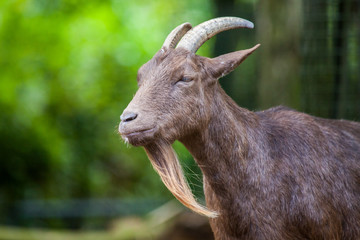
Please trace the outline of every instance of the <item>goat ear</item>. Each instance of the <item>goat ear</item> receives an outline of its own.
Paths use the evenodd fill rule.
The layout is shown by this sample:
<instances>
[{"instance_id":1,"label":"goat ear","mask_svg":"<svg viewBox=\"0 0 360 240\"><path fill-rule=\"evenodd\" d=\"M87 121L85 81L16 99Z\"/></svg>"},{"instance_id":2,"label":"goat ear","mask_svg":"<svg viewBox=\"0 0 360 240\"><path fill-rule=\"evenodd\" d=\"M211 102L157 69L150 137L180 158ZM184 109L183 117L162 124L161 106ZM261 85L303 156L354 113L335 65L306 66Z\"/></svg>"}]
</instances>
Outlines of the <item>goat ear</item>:
<instances>
[{"instance_id":1,"label":"goat ear","mask_svg":"<svg viewBox=\"0 0 360 240\"><path fill-rule=\"evenodd\" d=\"M241 64L242 60L243 61L253 52L261 45L259 44L258 44L252 48L238 51L222 55L215 58L210 59L210 61L208 65L208 69L212 76L217 79L223 77L228 74Z\"/></svg>"}]
</instances>

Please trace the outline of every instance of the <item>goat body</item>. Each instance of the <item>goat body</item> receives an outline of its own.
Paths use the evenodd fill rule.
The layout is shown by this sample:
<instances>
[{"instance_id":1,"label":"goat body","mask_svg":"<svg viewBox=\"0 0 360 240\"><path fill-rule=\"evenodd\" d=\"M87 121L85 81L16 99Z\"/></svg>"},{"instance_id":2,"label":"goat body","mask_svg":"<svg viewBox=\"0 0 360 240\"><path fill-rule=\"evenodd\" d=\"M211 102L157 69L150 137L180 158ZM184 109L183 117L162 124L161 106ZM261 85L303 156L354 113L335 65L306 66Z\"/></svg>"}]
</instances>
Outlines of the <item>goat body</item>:
<instances>
[{"instance_id":1,"label":"goat body","mask_svg":"<svg viewBox=\"0 0 360 240\"><path fill-rule=\"evenodd\" d=\"M360 124L351 121L321 119L283 107L279 107L256 113L240 108L219 89L220 94L214 98L212 119L208 127L197 133L181 140L195 158L204 175L205 195L208 208L219 210L219 217L210 220L216 239L360 239Z\"/></svg>"},{"instance_id":2,"label":"goat body","mask_svg":"<svg viewBox=\"0 0 360 240\"><path fill-rule=\"evenodd\" d=\"M223 55L212 59L195 55L196 50L210 37L216 34L212 29L218 32L236 27L253 27L248 21L236 18L212 19L191 29L191 25L186 23L176 28L166 40L162 49L148 62L139 69L138 76L139 89L131 102L122 114L119 131L125 140L134 145L144 147L154 167L169 190L186 206L199 213L210 217L210 223L217 239L347 239L360 239L360 123L342 120L332 120L317 118L282 106L255 113L240 107L223 91L217 79L232 71L259 46ZM194 157L203 173L206 202L207 207L200 206L194 198L186 182L175 154L170 145L176 140L182 142ZM176 49L177 41L185 34Z\"/></svg>"}]
</instances>

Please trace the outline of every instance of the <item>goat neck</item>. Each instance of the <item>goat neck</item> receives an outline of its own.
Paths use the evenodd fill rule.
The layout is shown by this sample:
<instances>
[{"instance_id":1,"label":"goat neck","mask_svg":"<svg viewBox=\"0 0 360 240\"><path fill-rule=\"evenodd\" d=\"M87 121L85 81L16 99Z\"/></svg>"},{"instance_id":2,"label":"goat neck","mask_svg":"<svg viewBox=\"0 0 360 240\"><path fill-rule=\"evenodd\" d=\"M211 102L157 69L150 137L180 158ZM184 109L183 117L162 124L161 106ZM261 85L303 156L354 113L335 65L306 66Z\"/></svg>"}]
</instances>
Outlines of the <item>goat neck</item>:
<instances>
[{"instance_id":1,"label":"goat neck","mask_svg":"<svg viewBox=\"0 0 360 240\"><path fill-rule=\"evenodd\" d=\"M206 185L206 191L213 191L216 195L221 196L225 199L233 199L229 196L231 193L227 186L231 185L231 181L238 184L243 176L240 174L247 163L246 159L249 153L249 140L246 134L259 126L258 120L256 115L252 112L240 107L223 91L217 82L217 94L214 94L208 125L191 135L185 137L180 140L186 147L194 157L197 163L203 172Z\"/></svg>"}]
</instances>

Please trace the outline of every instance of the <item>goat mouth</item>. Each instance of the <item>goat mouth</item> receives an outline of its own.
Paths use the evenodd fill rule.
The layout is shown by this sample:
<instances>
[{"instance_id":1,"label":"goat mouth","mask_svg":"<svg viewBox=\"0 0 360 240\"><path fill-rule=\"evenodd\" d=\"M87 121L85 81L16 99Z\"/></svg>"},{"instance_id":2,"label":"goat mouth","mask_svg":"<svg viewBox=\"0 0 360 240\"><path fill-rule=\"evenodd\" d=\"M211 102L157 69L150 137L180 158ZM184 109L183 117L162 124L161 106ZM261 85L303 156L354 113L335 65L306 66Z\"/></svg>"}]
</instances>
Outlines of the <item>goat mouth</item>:
<instances>
[{"instance_id":1,"label":"goat mouth","mask_svg":"<svg viewBox=\"0 0 360 240\"><path fill-rule=\"evenodd\" d=\"M125 137L129 137L134 136L141 134L144 134L149 133L155 130L155 128L151 128L149 129L139 130L127 133L121 134Z\"/></svg>"},{"instance_id":2,"label":"goat mouth","mask_svg":"<svg viewBox=\"0 0 360 240\"><path fill-rule=\"evenodd\" d=\"M132 131L131 132L121 133L122 138L128 143L135 146L141 146L146 144L152 140L153 139L156 128L154 127L152 128L144 129Z\"/></svg>"}]
</instances>

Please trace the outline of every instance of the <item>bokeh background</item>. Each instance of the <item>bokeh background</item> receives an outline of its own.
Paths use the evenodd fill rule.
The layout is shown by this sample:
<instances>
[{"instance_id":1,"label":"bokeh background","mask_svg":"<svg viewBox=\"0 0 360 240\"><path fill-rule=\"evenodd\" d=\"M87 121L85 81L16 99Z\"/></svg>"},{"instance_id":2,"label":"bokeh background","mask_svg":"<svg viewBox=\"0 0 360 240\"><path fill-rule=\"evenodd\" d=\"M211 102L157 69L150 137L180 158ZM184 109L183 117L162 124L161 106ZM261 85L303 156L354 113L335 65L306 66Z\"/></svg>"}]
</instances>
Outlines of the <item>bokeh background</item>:
<instances>
[{"instance_id":1,"label":"bokeh background","mask_svg":"<svg viewBox=\"0 0 360 240\"><path fill-rule=\"evenodd\" d=\"M159 50L168 33L180 23L189 22L195 25L217 16L238 16L255 22L255 29L232 30L220 34L203 45L197 54L210 57L245 48L261 43L261 47L234 72L220 81L227 93L241 106L253 110L259 110L282 104L321 117L346 119L360 121L360 0L153 0L2 0L0 4L0 239L212 239L206 220L188 212L176 202L157 176L142 149L126 146L117 133L119 116L137 90L136 77L137 69ZM176 142L174 146L181 160L194 193L202 200L201 174L192 158L183 146Z\"/></svg>"}]
</instances>

